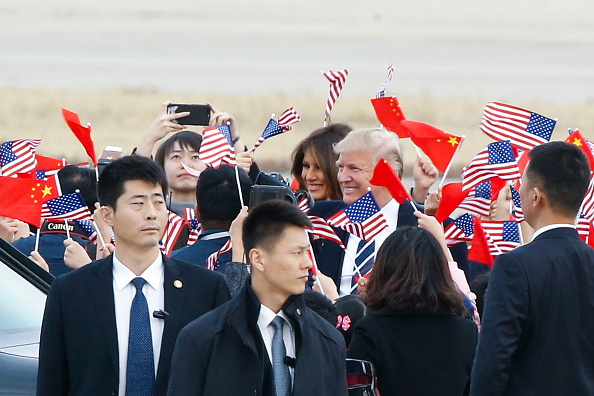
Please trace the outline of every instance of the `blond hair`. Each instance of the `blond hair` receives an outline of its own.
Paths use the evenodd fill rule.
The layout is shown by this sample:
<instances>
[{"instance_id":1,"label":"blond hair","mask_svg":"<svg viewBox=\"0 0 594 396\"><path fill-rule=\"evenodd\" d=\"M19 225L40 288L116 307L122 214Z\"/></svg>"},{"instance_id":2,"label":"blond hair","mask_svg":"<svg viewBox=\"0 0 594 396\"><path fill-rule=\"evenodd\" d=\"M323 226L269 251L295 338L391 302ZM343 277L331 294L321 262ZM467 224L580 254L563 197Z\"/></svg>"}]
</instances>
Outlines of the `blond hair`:
<instances>
[{"instance_id":1,"label":"blond hair","mask_svg":"<svg viewBox=\"0 0 594 396\"><path fill-rule=\"evenodd\" d=\"M403 169L403 157L399 139L396 134L380 128L369 128L367 129L359 129L349 132L347 136L334 146L334 152L338 154L356 151L366 151L372 154L372 160L374 167L382 157L386 159L394 169L400 178L402 177Z\"/></svg>"}]
</instances>

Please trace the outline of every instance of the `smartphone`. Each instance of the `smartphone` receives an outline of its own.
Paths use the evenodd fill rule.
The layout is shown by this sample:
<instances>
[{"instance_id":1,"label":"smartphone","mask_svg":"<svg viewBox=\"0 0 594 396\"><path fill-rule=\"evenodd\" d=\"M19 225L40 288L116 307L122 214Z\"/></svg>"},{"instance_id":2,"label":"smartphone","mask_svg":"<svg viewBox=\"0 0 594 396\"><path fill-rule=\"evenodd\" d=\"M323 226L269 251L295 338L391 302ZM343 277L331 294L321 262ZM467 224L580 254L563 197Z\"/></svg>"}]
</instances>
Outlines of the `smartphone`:
<instances>
[{"instance_id":1,"label":"smartphone","mask_svg":"<svg viewBox=\"0 0 594 396\"><path fill-rule=\"evenodd\" d=\"M262 202L275 199L285 200L286 190L283 186L259 185L254 185L251 189L249 204L249 208L253 208Z\"/></svg>"},{"instance_id":2,"label":"smartphone","mask_svg":"<svg viewBox=\"0 0 594 396\"><path fill-rule=\"evenodd\" d=\"M195 104L169 104L167 109L167 113L170 114L185 112L190 112L190 116L179 118L172 121L182 125L198 125L205 126L209 125L210 119L211 109L209 105Z\"/></svg>"}]
</instances>

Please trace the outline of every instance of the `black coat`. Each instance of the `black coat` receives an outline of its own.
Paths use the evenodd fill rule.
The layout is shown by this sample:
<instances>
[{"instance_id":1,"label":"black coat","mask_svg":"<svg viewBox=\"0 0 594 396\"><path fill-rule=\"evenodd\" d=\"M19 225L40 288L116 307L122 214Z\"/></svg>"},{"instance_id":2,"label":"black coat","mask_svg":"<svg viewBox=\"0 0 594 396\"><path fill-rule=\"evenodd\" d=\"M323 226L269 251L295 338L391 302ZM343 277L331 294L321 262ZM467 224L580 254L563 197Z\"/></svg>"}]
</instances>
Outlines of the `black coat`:
<instances>
[{"instance_id":1,"label":"black coat","mask_svg":"<svg viewBox=\"0 0 594 396\"><path fill-rule=\"evenodd\" d=\"M471 321L448 312L432 313L399 313L386 308L368 314L356 324L347 357L370 361L375 365L378 388L382 396L399 395L446 395L451 396L467 394L477 340L477 326Z\"/></svg>"},{"instance_id":2,"label":"black coat","mask_svg":"<svg viewBox=\"0 0 594 396\"><path fill-rule=\"evenodd\" d=\"M485 304L482 327L472 379L471 395L594 395L594 250L582 242L576 230L572 228L557 228L542 233L530 243L498 257L491 272Z\"/></svg>"},{"instance_id":3,"label":"black coat","mask_svg":"<svg viewBox=\"0 0 594 396\"><path fill-rule=\"evenodd\" d=\"M37 395L78 395L85 396L118 394L119 374L118 348L113 289L112 255L57 278L53 281L46 304L41 335ZM229 300L230 295L223 276L212 271L163 256L164 272L164 310L169 314L165 321L155 387L157 395L164 395L167 389L172 353L178 333L189 322ZM182 287L174 287L174 280L182 281Z\"/></svg>"},{"instance_id":4,"label":"black coat","mask_svg":"<svg viewBox=\"0 0 594 396\"><path fill-rule=\"evenodd\" d=\"M272 367L257 325L260 303L248 280L247 284L233 300L190 324L180 332L173 356L172 371L168 396L210 395L230 396L253 395L275 395ZM283 307L283 311L294 324L296 349L293 388L293 396L323 395L327 396L338 395L343 396L347 394L345 359L345 342L339 332L319 316L305 306L301 295L290 297Z\"/></svg>"}]
</instances>

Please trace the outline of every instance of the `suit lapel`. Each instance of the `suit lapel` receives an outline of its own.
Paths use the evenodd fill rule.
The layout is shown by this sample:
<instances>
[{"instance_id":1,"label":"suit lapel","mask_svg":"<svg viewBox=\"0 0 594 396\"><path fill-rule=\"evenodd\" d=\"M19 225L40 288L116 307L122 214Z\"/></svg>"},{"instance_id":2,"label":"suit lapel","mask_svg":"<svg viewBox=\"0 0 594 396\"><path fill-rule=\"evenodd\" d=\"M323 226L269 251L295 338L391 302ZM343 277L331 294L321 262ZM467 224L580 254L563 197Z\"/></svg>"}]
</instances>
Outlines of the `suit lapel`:
<instances>
[{"instance_id":1,"label":"suit lapel","mask_svg":"<svg viewBox=\"0 0 594 396\"><path fill-rule=\"evenodd\" d=\"M165 310L168 314L165 320L163 334L161 344L161 349L157 375L158 381L168 370L173 351L175 344L176 338L184 323L183 318L186 296L186 280L178 265L174 261L167 257L163 256L164 268L164 304Z\"/></svg>"},{"instance_id":2,"label":"suit lapel","mask_svg":"<svg viewBox=\"0 0 594 396\"><path fill-rule=\"evenodd\" d=\"M113 365L117 378L119 364L117 335L114 298L113 289L113 277L112 266L113 268L112 255L100 261L102 262L97 266L93 272L95 278L90 280L88 287L92 294L94 306L106 343Z\"/></svg>"}]
</instances>

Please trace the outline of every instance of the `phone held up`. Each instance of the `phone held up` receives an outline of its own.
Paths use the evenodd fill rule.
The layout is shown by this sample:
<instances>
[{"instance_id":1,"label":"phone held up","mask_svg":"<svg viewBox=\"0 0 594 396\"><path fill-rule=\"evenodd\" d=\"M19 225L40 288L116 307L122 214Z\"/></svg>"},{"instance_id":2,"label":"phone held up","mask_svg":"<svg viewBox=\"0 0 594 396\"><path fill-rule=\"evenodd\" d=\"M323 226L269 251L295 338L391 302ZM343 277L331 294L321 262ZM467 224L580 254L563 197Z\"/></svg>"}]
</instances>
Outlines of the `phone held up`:
<instances>
[{"instance_id":1,"label":"phone held up","mask_svg":"<svg viewBox=\"0 0 594 396\"><path fill-rule=\"evenodd\" d=\"M171 114L185 112L190 112L190 116L183 117L172 121L182 125L198 125L205 126L209 125L211 110L210 105L194 104L169 104L167 108L167 114Z\"/></svg>"}]
</instances>

